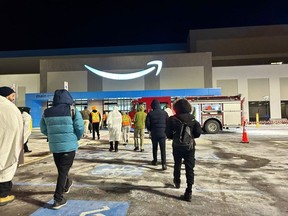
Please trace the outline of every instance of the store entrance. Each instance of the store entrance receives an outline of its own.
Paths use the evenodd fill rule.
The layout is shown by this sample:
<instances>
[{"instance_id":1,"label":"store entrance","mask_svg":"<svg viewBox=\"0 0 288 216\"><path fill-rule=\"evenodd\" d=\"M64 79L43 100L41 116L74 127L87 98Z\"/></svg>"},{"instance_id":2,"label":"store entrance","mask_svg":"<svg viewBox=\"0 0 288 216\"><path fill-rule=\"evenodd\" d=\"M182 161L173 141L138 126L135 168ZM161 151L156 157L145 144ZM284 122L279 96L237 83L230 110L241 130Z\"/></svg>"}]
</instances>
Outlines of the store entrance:
<instances>
[{"instance_id":1,"label":"store entrance","mask_svg":"<svg viewBox=\"0 0 288 216\"><path fill-rule=\"evenodd\" d=\"M268 101L250 101L249 104L249 121L251 122L255 122L256 120L256 113L260 114L259 115L259 121L269 121L270 117L270 102Z\"/></svg>"}]
</instances>

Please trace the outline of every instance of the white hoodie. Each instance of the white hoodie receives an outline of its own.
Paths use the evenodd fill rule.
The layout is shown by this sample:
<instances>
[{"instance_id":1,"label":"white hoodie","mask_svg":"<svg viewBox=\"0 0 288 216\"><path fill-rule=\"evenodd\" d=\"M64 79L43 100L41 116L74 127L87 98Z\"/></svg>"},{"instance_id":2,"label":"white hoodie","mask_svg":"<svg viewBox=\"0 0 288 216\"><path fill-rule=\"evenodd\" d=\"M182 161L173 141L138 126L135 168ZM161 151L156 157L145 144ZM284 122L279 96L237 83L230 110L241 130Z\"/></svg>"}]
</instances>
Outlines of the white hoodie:
<instances>
[{"instance_id":1,"label":"white hoodie","mask_svg":"<svg viewBox=\"0 0 288 216\"><path fill-rule=\"evenodd\" d=\"M24 111L23 111L22 115L24 124L24 143L26 143L30 136L32 131L31 130L31 124L32 118L30 114Z\"/></svg>"}]
</instances>

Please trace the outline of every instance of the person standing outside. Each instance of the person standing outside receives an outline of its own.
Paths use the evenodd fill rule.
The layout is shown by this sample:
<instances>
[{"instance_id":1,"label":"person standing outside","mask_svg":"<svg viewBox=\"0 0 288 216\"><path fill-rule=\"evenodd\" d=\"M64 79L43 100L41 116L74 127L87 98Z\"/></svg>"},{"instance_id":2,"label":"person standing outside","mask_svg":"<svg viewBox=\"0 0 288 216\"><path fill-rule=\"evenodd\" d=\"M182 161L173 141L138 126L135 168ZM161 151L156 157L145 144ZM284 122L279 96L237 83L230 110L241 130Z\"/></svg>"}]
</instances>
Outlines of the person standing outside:
<instances>
[{"instance_id":1,"label":"person standing outside","mask_svg":"<svg viewBox=\"0 0 288 216\"><path fill-rule=\"evenodd\" d=\"M109 112L107 119L107 123L109 134L109 142L110 146L109 151L111 151L115 150L115 152L118 152L118 148L119 142L121 138L121 132L122 120L122 116L120 112L119 113L119 109L117 106L113 106L113 111ZM115 143L114 149L113 147L113 143Z\"/></svg>"},{"instance_id":2,"label":"person standing outside","mask_svg":"<svg viewBox=\"0 0 288 216\"><path fill-rule=\"evenodd\" d=\"M10 194L12 189L12 180L16 172L18 165L19 164L24 162L23 151L23 120L20 112L13 102L15 98L15 94L14 90L5 86L0 88L0 156L0 206L3 206L15 200L15 196Z\"/></svg>"},{"instance_id":3,"label":"person standing outside","mask_svg":"<svg viewBox=\"0 0 288 216\"><path fill-rule=\"evenodd\" d=\"M137 112L136 113L134 117L134 151L138 151L139 149L139 142L138 138L140 137L140 151L143 152L144 152L144 138L145 122L147 114L144 111L144 106L142 105L140 105Z\"/></svg>"},{"instance_id":4,"label":"person standing outside","mask_svg":"<svg viewBox=\"0 0 288 216\"><path fill-rule=\"evenodd\" d=\"M123 145L127 145L129 141L129 135L131 127L131 119L129 115L124 111L122 111L122 131Z\"/></svg>"},{"instance_id":5,"label":"person standing outside","mask_svg":"<svg viewBox=\"0 0 288 216\"><path fill-rule=\"evenodd\" d=\"M152 143L153 155L152 165L157 165L157 157L158 143L160 147L161 156L162 170L166 170L167 169L166 162L166 135L165 131L166 127L166 123L168 119L168 113L161 109L160 102L156 99L154 99L151 104L151 108L154 109L148 113L146 119L145 124L148 131L150 132L151 136Z\"/></svg>"},{"instance_id":6,"label":"person standing outside","mask_svg":"<svg viewBox=\"0 0 288 216\"><path fill-rule=\"evenodd\" d=\"M169 104L168 103L165 107L164 111L166 111L169 117L175 114L173 112L172 110L173 109L171 109Z\"/></svg>"},{"instance_id":7,"label":"person standing outside","mask_svg":"<svg viewBox=\"0 0 288 216\"><path fill-rule=\"evenodd\" d=\"M195 156L195 146L196 144L194 139L199 138L202 133L202 129L198 121L196 121L194 115L191 114L192 108L189 102L185 99L178 99L173 106L176 113L174 116L169 117L166 127L166 134L168 139L173 139L172 143L174 162L174 170L173 174L174 178L173 181L176 188L180 188L181 178L180 180L181 175L181 171L182 159L183 158L185 162L186 179L187 187L183 197L185 201L191 202L192 196L192 186L194 183L194 178ZM193 147L179 146L175 145L173 138L178 137L179 139L181 131L182 124L181 122L185 123L189 126L191 133L193 136Z\"/></svg>"},{"instance_id":8,"label":"person standing outside","mask_svg":"<svg viewBox=\"0 0 288 216\"><path fill-rule=\"evenodd\" d=\"M100 133L99 131L101 119L101 114L97 111L97 107L96 106L92 106L92 112L90 114L89 118L90 122L92 125L92 139L95 140L95 132L97 133L98 141L100 138Z\"/></svg>"},{"instance_id":9,"label":"person standing outside","mask_svg":"<svg viewBox=\"0 0 288 216\"><path fill-rule=\"evenodd\" d=\"M90 121L89 120L90 112L87 107L86 105L84 108L85 109L81 111L81 113L84 123L84 133L83 137L86 138L90 137L89 136L89 132L88 134Z\"/></svg>"},{"instance_id":10,"label":"person standing outside","mask_svg":"<svg viewBox=\"0 0 288 216\"><path fill-rule=\"evenodd\" d=\"M33 151L29 150L28 143L29 138L32 132L32 118L30 114L30 110L32 110L28 107L24 107L19 111L21 111L24 124L24 153L29 153Z\"/></svg>"},{"instance_id":11,"label":"person standing outside","mask_svg":"<svg viewBox=\"0 0 288 216\"><path fill-rule=\"evenodd\" d=\"M103 122L102 127L103 129L107 128L107 113L104 111L103 110L102 121Z\"/></svg>"},{"instance_id":12,"label":"person standing outside","mask_svg":"<svg viewBox=\"0 0 288 216\"><path fill-rule=\"evenodd\" d=\"M73 99L68 91L64 89L60 89L55 91L53 99L53 106L45 110L42 117L40 124L40 129L42 133L48 136L49 144L49 148L53 155L55 164L57 168L58 174L55 192L54 193L54 202L52 206L53 209L58 209L62 207L67 204L67 199L62 195L69 192L72 185L72 181L69 175L69 171L72 166L78 146L78 140L80 140L83 134L84 130L84 125L83 120L80 113L77 109L73 107Z\"/></svg>"}]
</instances>

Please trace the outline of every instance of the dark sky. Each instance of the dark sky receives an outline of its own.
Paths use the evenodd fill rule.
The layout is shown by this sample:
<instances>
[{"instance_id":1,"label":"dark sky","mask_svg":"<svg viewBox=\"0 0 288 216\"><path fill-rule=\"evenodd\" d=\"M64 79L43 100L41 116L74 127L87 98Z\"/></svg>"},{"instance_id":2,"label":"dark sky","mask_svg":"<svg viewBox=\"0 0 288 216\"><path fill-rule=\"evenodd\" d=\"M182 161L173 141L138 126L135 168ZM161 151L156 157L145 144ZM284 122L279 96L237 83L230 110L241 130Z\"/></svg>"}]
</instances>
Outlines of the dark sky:
<instances>
[{"instance_id":1,"label":"dark sky","mask_svg":"<svg viewBox=\"0 0 288 216\"><path fill-rule=\"evenodd\" d=\"M280 3L286 1L257 1L251 0L245 3L247 1L219 0L200 0L196 1L190 0L154 0L138 1L118 0L114 1L104 0L80 0L76 1L70 0L40 0L36 1L26 0L2 0L0 4L1 36L0 51L70 48L136 45L176 43L185 43L188 36L189 29L198 29L228 27L283 24L288 24L288 7Z\"/></svg>"}]
</instances>

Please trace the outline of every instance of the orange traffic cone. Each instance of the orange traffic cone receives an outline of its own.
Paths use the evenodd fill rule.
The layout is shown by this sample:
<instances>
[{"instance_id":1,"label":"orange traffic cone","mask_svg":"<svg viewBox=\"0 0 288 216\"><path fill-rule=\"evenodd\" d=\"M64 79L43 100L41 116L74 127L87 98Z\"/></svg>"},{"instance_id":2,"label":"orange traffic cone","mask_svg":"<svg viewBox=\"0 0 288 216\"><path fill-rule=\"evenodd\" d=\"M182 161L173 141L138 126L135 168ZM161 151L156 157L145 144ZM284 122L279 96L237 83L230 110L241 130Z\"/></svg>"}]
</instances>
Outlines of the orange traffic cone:
<instances>
[{"instance_id":1,"label":"orange traffic cone","mask_svg":"<svg viewBox=\"0 0 288 216\"><path fill-rule=\"evenodd\" d=\"M241 143L249 143L248 136L246 131L245 124L243 126L242 140Z\"/></svg>"}]
</instances>

